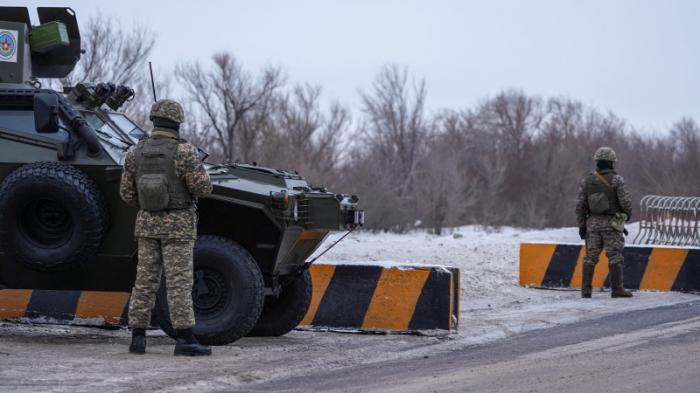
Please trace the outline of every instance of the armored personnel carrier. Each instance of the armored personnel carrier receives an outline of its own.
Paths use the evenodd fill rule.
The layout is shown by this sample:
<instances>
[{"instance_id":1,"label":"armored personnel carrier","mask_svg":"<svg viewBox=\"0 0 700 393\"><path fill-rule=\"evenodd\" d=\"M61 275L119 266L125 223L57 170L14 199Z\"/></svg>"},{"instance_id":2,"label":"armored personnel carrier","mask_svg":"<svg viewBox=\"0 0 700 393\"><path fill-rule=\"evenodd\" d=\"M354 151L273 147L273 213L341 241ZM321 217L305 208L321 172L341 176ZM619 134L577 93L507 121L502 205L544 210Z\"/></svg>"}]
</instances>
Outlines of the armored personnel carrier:
<instances>
[{"instance_id":1,"label":"armored personnel carrier","mask_svg":"<svg viewBox=\"0 0 700 393\"><path fill-rule=\"evenodd\" d=\"M121 202L118 191L126 150L148 134L118 110L135 94L131 88L106 82L78 84L61 92L42 88L38 78L61 78L69 74L81 57L80 34L74 11L65 7L38 7L39 25L31 26L28 10L23 7L0 7L0 289L76 290L130 292L135 278L137 251L133 231L136 210ZM199 223L194 255L195 278L193 296L197 323L194 331L200 341L207 344L226 344L246 335L282 335L294 328L304 316L310 303L312 285L306 261L331 231L352 229L364 223L364 213L357 208L358 198L310 186L303 177L295 173L245 164L205 165L215 186L211 196L198 201ZM165 297L166 283L162 283L154 311L154 323L172 336Z\"/></svg>"}]
</instances>

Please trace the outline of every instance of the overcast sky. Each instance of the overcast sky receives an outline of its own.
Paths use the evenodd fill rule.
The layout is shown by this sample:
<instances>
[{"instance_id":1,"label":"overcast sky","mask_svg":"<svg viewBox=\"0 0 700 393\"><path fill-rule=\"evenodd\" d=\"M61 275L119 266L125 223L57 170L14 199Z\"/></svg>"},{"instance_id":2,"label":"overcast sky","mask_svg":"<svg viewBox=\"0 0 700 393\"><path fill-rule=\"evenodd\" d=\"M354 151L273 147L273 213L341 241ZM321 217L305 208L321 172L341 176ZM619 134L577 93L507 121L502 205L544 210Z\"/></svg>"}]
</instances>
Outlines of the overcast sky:
<instances>
[{"instance_id":1,"label":"overcast sky","mask_svg":"<svg viewBox=\"0 0 700 393\"><path fill-rule=\"evenodd\" d=\"M171 0L30 2L32 8L38 5L71 6L81 21L98 14L118 17L124 25L145 24L158 35L152 61L158 72L170 72L176 62L199 59L205 62L217 51L231 51L253 72L266 64L283 66L291 80L322 85L325 99L337 99L357 109L359 89L368 88L381 65L390 62L406 65L415 75L425 77L429 88L428 100L431 108L464 108L511 87L544 96L567 95L603 110L611 110L642 129L664 129L683 116L691 116L700 121L700 1L541 0L441 1L322 0L312 1L178 1Z\"/></svg>"}]
</instances>

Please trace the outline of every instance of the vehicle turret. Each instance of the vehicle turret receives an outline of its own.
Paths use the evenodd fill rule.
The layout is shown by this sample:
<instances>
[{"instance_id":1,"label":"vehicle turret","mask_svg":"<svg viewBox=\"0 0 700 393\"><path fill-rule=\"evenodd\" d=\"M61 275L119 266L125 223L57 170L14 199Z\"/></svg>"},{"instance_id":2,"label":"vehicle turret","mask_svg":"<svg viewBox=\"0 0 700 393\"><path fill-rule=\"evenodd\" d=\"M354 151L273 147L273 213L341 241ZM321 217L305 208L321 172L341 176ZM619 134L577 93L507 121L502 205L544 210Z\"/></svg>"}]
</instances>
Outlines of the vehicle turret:
<instances>
[{"instance_id":1,"label":"vehicle turret","mask_svg":"<svg viewBox=\"0 0 700 393\"><path fill-rule=\"evenodd\" d=\"M36 86L36 78L62 78L72 72L81 55L81 46L80 33L75 14L72 9L65 7L37 7L40 25L32 25L29 16L29 10L25 7L0 7L2 14L0 22L0 84L30 84Z\"/></svg>"}]
</instances>

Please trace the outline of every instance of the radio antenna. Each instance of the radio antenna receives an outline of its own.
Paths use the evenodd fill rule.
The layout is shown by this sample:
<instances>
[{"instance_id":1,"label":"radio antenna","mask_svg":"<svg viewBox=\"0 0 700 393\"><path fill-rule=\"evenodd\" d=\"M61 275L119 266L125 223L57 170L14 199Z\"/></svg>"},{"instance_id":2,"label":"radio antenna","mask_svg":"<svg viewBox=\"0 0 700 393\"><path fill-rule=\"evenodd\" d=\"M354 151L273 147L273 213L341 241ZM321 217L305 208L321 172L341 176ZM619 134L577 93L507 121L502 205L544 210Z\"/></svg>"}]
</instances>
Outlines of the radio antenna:
<instances>
[{"instance_id":1,"label":"radio antenna","mask_svg":"<svg viewBox=\"0 0 700 393\"><path fill-rule=\"evenodd\" d=\"M152 63L149 60L149 68L151 81L152 87L153 96L154 102L157 102L156 90L155 85L153 73Z\"/></svg>"}]
</instances>

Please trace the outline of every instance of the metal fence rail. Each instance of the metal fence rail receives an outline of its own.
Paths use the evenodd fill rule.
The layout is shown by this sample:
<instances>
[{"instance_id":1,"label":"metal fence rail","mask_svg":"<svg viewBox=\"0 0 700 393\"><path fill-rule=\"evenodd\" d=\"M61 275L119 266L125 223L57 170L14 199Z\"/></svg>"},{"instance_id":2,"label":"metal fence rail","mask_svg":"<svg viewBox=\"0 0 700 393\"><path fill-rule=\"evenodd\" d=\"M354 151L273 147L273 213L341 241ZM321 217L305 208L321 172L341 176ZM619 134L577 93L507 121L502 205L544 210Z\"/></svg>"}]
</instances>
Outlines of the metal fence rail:
<instances>
[{"instance_id":1,"label":"metal fence rail","mask_svg":"<svg viewBox=\"0 0 700 393\"><path fill-rule=\"evenodd\" d=\"M639 232L633 242L637 244L648 244L690 246L700 246L700 235L699 231L700 223L700 197L679 197L647 195L640 201L640 211Z\"/></svg>"}]
</instances>

